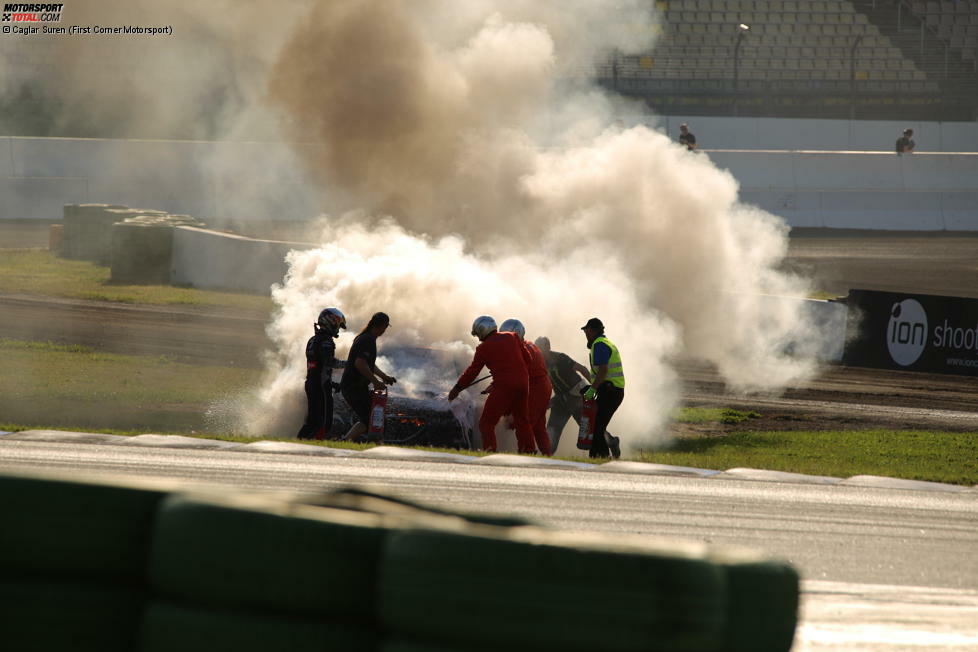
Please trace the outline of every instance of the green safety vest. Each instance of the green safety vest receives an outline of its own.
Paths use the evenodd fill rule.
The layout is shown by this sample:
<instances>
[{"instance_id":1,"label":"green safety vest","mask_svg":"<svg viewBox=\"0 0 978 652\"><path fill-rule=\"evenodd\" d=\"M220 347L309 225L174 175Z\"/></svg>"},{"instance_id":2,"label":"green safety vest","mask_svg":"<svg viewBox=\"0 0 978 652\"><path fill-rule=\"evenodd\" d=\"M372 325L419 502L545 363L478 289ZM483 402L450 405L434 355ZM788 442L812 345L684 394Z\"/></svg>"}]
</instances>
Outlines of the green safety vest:
<instances>
[{"instance_id":1,"label":"green safety vest","mask_svg":"<svg viewBox=\"0 0 978 652\"><path fill-rule=\"evenodd\" d=\"M591 380L594 381L597 373L597 369L594 360L594 345L600 342L608 346L611 350L611 356L608 362L606 380L611 382L614 386L624 389L625 385L625 380L621 358L617 347L605 337L602 335L595 339L590 348L589 355L591 370Z\"/></svg>"}]
</instances>

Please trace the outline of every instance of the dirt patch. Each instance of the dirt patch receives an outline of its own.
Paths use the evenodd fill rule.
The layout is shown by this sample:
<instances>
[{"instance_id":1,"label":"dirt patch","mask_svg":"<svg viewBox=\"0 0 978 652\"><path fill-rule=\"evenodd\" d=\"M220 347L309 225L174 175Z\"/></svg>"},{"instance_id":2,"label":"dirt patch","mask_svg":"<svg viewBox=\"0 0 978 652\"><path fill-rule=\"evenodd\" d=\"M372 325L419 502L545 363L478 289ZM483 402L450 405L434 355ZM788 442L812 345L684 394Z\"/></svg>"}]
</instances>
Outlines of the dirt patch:
<instances>
[{"instance_id":1,"label":"dirt patch","mask_svg":"<svg viewBox=\"0 0 978 652\"><path fill-rule=\"evenodd\" d=\"M964 423L957 419L944 418L939 415L930 415L920 418L905 418L877 413L858 416L846 413L846 404L838 403L835 407L819 411L806 411L804 407L766 410L758 416L736 423L715 422L691 424L683 423L673 423L669 430L673 437L686 439L721 437L740 432L755 431L827 431L880 429L889 430L932 430L969 432L978 431L978 418Z\"/></svg>"}]
</instances>

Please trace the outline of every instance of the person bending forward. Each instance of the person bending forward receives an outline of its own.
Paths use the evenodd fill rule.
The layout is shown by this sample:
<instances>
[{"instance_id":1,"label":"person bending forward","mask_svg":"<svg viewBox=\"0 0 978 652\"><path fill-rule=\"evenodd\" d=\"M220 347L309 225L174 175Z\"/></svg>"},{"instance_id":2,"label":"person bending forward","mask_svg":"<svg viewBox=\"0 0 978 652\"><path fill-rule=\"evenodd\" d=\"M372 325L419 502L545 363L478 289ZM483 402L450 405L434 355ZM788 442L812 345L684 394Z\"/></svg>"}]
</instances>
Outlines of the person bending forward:
<instances>
[{"instance_id":1,"label":"person bending forward","mask_svg":"<svg viewBox=\"0 0 978 652\"><path fill-rule=\"evenodd\" d=\"M501 417L509 413L513 415L519 453L534 453L536 449L528 416L528 353L514 333L499 333L494 318L482 315L473 322L472 334L480 340L471 363L448 394L448 400L454 400L462 390L473 382L483 367L487 367L493 377L492 388L485 402L479 424L483 450L497 451L495 427Z\"/></svg>"}]
</instances>

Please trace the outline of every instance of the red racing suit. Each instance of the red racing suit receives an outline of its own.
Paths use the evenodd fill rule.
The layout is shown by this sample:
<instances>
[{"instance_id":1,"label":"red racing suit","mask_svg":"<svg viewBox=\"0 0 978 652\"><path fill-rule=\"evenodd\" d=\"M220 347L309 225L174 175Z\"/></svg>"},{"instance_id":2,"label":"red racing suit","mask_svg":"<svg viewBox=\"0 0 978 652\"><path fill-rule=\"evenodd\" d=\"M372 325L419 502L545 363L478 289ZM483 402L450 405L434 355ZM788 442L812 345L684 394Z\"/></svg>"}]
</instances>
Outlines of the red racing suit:
<instances>
[{"instance_id":1,"label":"red racing suit","mask_svg":"<svg viewBox=\"0 0 978 652\"><path fill-rule=\"evenodd\" d=\"M478 345L472 362L459 378L456 387L463 388L472 383L485 365L493 376L491 390L483 408L479 423L484 450L497 451L495 427L502 415L513 414L519 452L532 453L536 451L532 429L528 417L528 402L529 380L528 373L529 353L515 334L508 332L494 332Z\"/></svg>"},{"instance_id":2,"label":"red racing suit","mask_svg":"<svg viewBox=\"0 0 978 652\"><path fill-rule=\"evenodd\" d=\"M546 414L552 393L552 386L543 354L535 344L528 342L523 343L529 354L530 362L528 371L529 379L528 416L536 443L541 455L552 455L551 444L546 425Z\"/></svg>"}]
</instances>

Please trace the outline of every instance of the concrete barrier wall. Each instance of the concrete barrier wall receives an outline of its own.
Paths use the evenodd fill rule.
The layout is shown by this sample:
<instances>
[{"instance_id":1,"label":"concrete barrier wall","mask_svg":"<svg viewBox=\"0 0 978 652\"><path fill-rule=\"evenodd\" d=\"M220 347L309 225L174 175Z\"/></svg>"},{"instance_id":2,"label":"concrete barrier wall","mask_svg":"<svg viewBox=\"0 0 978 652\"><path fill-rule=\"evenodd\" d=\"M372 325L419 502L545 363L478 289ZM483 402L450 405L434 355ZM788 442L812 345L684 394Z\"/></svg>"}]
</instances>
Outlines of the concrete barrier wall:
<instances>
[{"instance_id":1,"label":"concrete barrier wall","mask_svg":"<svg viewBox=\"0 0 978 652\"><path fill-rule=\"evenodd\" d=\"M84 178L40 177L0 177L0 219L34 219L56 221L61 221L64 204L77 203L75 198L88 196L88 180Z\"/></svg>"},{"instance_id":2,"label":"concrete barrier wall","mask_svg":"<svg viewBox=\"0 0 978 652\"><path fill-rule=\"evenodd\" d=\"M942 193L941 197L945 228L952 231L963 231L978 230L975 224L975 214L978 207L978 192L970 193Z\"/></svg>"},{"instance_id":3,"label":"concrete barrier wall","mask_svg":"<svg viewBox=\"0 0 978 652\"><path fill-rule=\"evenodd\" d=\"M320 213L317 185L307 178L291 145L280 143L235 143L24 138L0 138L0 219L22 218L60 220L63 204L106 203L146 207L222 224L235 220L305 220ZM742 199L783 217L790 226L874 229L978 230L978 153L921 153L901 157L889 152L851 152L764 150L748 149L706 149L703 153L721 168L728 169L741 184ZM748 131L767 134L782 143L804 143L807 130L837 134L822 144L842 143L839 121L786 121L771 123L751 118ZM965 142L974 135L968 125L941 125L942 132L961 134L956 142ZM868 123L863 128L880 130L891 125ZM743 137L727 139L742 144ZM721 123L726 135L730 123Z\"/></svg>"},{"instance_id":4,"label":"concrete barrier wall","mask_svg":"<svg viewBox=\"0 0 978 652\"><path fill-rule=\"evenodd\" d=\"M150 207L174 214L188 214L205 220L306 219L321 213L315 185L308 180L292 146L284 143L220 143L214 142L0 137L0 176L4 199L10 194L34 198L39 205L0 202L0 219L36 218L56 221L61 218L63 204L103 203ZM72 184L50 181L48 195L36 195L36 178L83 180Z\"/></svg>"},{"instance_id":5,"label":"concrete barrier wall","mask_svg":"<svg viewBox=\"0 0 978 652\"><path fill-rule=\"evenodd\" d=\"M898 191L907 190L946 191L978 191L978 153L917 154L909 156L870 152L860 153L752 150L720 150L704 152L718 167L729 169L744 189L785 188L797 189Z\"/></svg>"},{"instance_id":6,"label":"concrete barrier wall","mask_svg":"<svg viewBox=\"0 0 978 652\"><path fill-rule=\"evenodd\" d=\"M889 193L866 191L841 192L837 191L748 190L741 193L742 201L779 215L793 227L852 229L880 229L916 231L978 231L978 192L913 192Z\"/></svg>"},{"instance_id":7,"label":"concrete barrier wall","mask_svg":"<svg viewBox=\"0 0 978 652\"><path fill-rule=\"evenodd\" d=\"M313 244L259 240L192 227L177 227L174 231L171 270L171 284L206 289L231 290L267 294L273 284L283 282L287 269L285 258L290 250L315 248Z\"/></svg>"},{"instance_id":8,"label":"concrete barrier wall","mask_svg":"<svg viewBox=\"0 0 978 652\"><path fill-rule=\"evenodd\" d=\"M626 120L626 124L645 124L665 132L674 139L678 137L680 124L687 123L696 136L701 149L777 149L800 150L872 151L894 152L895 142L905 128L913 129L917 152L978 152L978 122L921 122L825 120L807 119L713 117L695 116L636 116Z\"/></svg>"},{"instance_id":9,"label":"concrete barrier wall","mask_svg":"<svg viewBox=\"0 0 978 652\"><path fill-rule=\"evenodd\" d=\"M978 154L963 153L898 155L886 153L855 153L796 151L729 150L703 152L719 167L726 169L741 183L741 200L783 217L789 225L797 227L911 230L978 230Z\"/></svg>"},{"instance_id":10,"label":"concrete barrier wall","mask_svg":"<svg viewBox=\"0 0 978 652\"><path fill-rule=\"evenodd\" d=\"M12 141L8 138L0 138L0 178L15 176L12 149Z\"/></svg>"}]
</instances>

